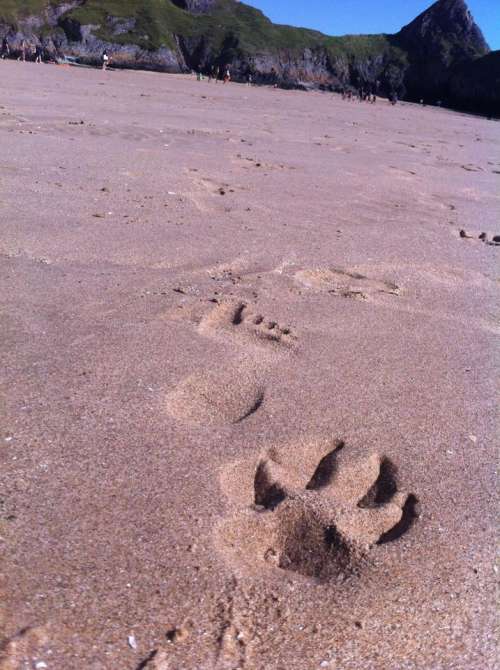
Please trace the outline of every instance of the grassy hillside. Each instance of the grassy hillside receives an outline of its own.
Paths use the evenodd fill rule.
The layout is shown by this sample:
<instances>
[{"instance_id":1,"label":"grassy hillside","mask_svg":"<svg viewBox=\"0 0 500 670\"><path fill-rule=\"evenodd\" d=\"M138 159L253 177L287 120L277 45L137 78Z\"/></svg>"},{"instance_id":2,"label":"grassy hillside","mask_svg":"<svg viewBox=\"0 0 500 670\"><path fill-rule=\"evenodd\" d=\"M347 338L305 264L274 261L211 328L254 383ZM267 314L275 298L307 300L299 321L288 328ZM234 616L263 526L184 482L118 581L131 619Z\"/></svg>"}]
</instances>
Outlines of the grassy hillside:
<instances>
[{"instance_id":1,"label":"grassy hillside","mask_svg":"<svg viewBox=\"0 0 500 670\"><path fill-rule=\"evenodd\" d=\"M210 14L195 16L179 8L168 0L87 0L84 5L72 11L68 14L82 24L89 23L101 25L99 32L103 38L111 38L106 29L106 16L111 16L136 19L136 26L132 32L113 37L113 41L139 44L143 47L154 50L162 46L173 46L173 34L188 38L203 38L216 49L219 48L229 35L234 36L239 48L250 55L259 51L285 48L298 49L315 46L323 43L326 37L317 32L303 29L274 25L259 11L246 5L229 0L220 0L216 8Z\"/></svg>"},{"instance_id":2,"label":"grassy hillside","mask_svg":"<svg viewBox=\"0 0 500 670\"><path fill-rule=\"evenodd\" d=\"M327 37L320 32L272 23L261 11L233 0L220 0L210 14L195 16L181 9L168 0L88 0L65 15L81 24L93 24L99 26L97 33L100 37L119 43L135 43L146 49L155 50L162 46L174 47L174 34L189 39L204 39L206 44L215 51L219 51L224 43L232 38L235 48L248 55L282 50L301 51L306 48L326 47L333 57L348 54L364 57L385 49L389 46L384 36L348 36L340 38ZM28 15L41 14L48 5L62 4L62 0L0 0L0 20L14 24ZM109 16L126 19L135 19L135 26L132 31L113 36L105 20Z\"/></svg>"},{"instance_id":3,"label":"grassy hillside","mask_svg":"<svg viewBox=\"0 0 500 670\"><path fill-rule=\"evenodd\" d=\"M162 46L174 46L173 34L188 34L192 32L196 21L195 17L174 5L168 0L87 0L83 5L70 11L67 16L81 24L92 24L100 27L96 34L103 38L118 43L130 43L137 44L146 49L155 50ZM106 25L106 16L110 16L126 19L135 19L136 23L133 31L112 36Z\"/></svg>"},{"instance_id":4,"label":"grassy hillside","mask_svg":"<svg viewBox=\"0 0 500 670\"><path fill-rule=\"evenodd\" d=\"M124 44L136 44L144 49L153 51L163 46L175 48L175 34L195 43L202 41L206 50L213 53L224 53L229 57L251 57L260 53L275 53L279 51L301 52L305 49L325 48L328 56L332 60L342 59L346 61L375 58L390 55L392 47L386 35L330 37L316 31L274 24L259 10L234 0L220 0L210 13L196 16L179 8L169 0L84 0L81 6L69 11L64 17L82 25L89 24L100 26L94 31L97 36L107 41ZM62 4L63 0L0 0L0 20L14 24L19 20L31 14L41 14L48 5ZM135 20L135 26L128 32L114 34L107 20L108 16Z\"/></svg>"},{"instance_id":5,"label":"grassy hillside","mask_svg":"<svg viewBox=\"0 0 500 670\"><path fill-rule=\"evenodd\" d=\"M24 0L21 2L18 0L0 0L0 21L1 21L15 25L18 20L27 16L41 13L48 4L47 0ZM56 2L53 4L60 4Z\"/></svg>"}]
</instances>

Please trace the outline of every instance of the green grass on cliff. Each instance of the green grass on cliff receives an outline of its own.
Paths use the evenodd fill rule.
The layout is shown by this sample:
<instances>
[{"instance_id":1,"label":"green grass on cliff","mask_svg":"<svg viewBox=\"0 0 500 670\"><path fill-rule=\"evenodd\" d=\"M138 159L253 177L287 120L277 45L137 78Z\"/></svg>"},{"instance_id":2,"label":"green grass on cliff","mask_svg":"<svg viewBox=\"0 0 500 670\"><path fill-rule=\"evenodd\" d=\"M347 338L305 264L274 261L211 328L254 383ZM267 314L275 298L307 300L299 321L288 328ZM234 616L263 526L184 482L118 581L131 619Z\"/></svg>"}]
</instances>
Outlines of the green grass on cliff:
<instances>
[{"instance_id":1,"label":"green grass on cliff","mask_svg":"<svg viewBox=\"0 0 500 670\"><path fill-rule=\"evenodd\" d=\"M328 37L325 45L331 56L342 56L346 54L351 54L359 58L369 58L385 52L390 48L390 41L386 35L348 35L340 37Z\"/></svg>"},{"instance_id":2,"label":"green grass on cliff","mask_svg":"<svg viewBox=\"0 0 500 670\"><path fill-rule=\"evenodd\" d=\"M83 5L70 11L68 16L82 24L92 24L100 27L96 33L103 38L116 43L135 43L146 49L155 50L162 46L172 47L175 45L174 34L186 35L192 32L195 17L174 5L168 0L87 0ZM125 19L135 19L135 27L129 32L117 35L112 35L106 21L109 16Z\"/></svg>"},{"instance_id":3,"label":"green grass on cliff","mask_svg":"<svg viewBox=\"0 0 500 670\"><path fill-rule=\"evenodd\" d=\"M41 13L49 3L47 0L0 0L0 21L11 23L15 25L18 19L31 15L37 15ZM57 2L53 4L58 4Z\"/></svg>"},{"instance_id":4,"label":"green grass on cliff","mask_svg":"<svg viewBox=\"0 0 500 670\"><path fill-rule=\"evenodd\" d=\"M117 42L137 43L146 48L156 49L162 46L175 46L174 35L180 35L185 38L195 38L203 36L207 43L218 49L230 36L238 43L238 48L247 53L252 54L262 51L282 49L300 49L322 45L327 37L318 32L304 29L275 25L258 10L233 0L220 0L217 6L208 14L195 16L179 8L168 0L88 0L81 6L71 11L68 15L83 24L88 23L100 25L99 34L104 38ZM111 15L115 17L133 18L137 21L132 32L112 37L106 26L106 17Z\"/></svg>"},{"instance_id":5,"label":"green grass on cliff","mask_svg":"<svg viewBox=\"0 0 500 670\"><path fill-rule=\"evenodd\" d=\"M324 47L332 59L343 58L348 60L376 56L390 49L389 39L385 35L330 37L316 31L274 24L260 11L242 3L231 0L220 0L210 13L196 16L179 8L169 0L84 0L81 5L69 11L66 16L82 24L92 24L98 26L95 33L102 38L117 43L134 43L148 50L155 50L162 46L175 47L175 34L187 39L202 40L215 52L220 52L223 47L234 51L235 57L239 53L251 56L261 53L281 51L294 52ZM61 4L64 0L0 0L0 19L14 24L26 16L36 14L40 15L49 4ZM109 16L126 19L135 19L135 24L130 32L114 35L107 20Z\"/></svg>"}]
</instances>

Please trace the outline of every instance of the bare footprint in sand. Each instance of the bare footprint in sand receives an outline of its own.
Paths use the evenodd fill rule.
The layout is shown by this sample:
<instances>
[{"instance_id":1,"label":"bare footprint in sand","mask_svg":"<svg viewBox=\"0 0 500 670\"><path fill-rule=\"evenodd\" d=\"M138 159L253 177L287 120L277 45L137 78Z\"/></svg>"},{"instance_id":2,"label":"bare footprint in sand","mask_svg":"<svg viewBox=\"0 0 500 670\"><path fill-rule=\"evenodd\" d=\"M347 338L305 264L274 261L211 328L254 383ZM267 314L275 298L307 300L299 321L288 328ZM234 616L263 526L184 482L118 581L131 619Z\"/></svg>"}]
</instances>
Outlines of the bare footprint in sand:
<instances>
[{"instance_id":1,"label":"bare footprint in sand","mask_svg":"<svg viewBox=\"0 0 500 670\"><path fill-rule=\"evenodd\" d=\"M175 418L202 425L225 424L236 424L246 419L258 410L264 401L265 389L254 371L241 366L237 366L231 369L220 371L203 371L194 373L182 381L166 396L166 409Z\"/></svg>"},{"instance_id":2,"label":"bare footprint in sand","mask_svg":"<svg viewBox=\"0 0 500 670\"><path fill-rule=\"evenodd\" d=\"M281 326L273 320L266 319L259 313L252 310L246 303L237 301L220 302L208 315L203 318L198 328L199 332L204 335L211 336L222 334L230 335L237 339L258 344L281 345L285 347L292 347L296 339L290 328Z\"/></svg>"},{"instance_id":3,"label":"bare footprint in sand","mask_svg":"<svg viewBox=\"0 0 500 670\"><path fill-rule=\"evenodd\" d=\"M343 442L338 442L322 456L313 468L307 468L310 458L299 457L294 464L289 452L280 453L272 450L255 464L251 473L251 493L246 505L219 526L216 535L216 543L220 550L243 568L251 570L264 565L291 571L310 577L327 579L343 573L357 572L373 547L397 539L407 531L417 517L417 498L398 490L397 469L389 459L375 453L350 455ZM238 465L223 475L223 486L233 502L240 503L244 494Z\"/></svg>"},{"instance_id":4,"label":"bare footprint in sand","mask_svg":"<svg viewBox=\"0 0 500 670\"><path fill-rule=\"evenodd\" d=\"M19 670L22 668L45 668L49 666L42 659L46 658L51 653L49 649L49 637L46 629L42 627L25 627L12 637L4 640L0 647L0 670Z\"/></svg>"},{"instance_id":5,"label":"bare footprint in sand","mask_svg":"<svg viewBox=\"0 0 500 670\"><path fill-rule=\"evenodd\" d=\"M373 295L380 294L399 295L400 291L399 287L395 284L390 282L372 279L358 273L346 271L338 269L305 269L295 273L294 278L297 283L308 289L328 293L342 297L355 298L364 300Z\"/></svg>"}]
</instances>

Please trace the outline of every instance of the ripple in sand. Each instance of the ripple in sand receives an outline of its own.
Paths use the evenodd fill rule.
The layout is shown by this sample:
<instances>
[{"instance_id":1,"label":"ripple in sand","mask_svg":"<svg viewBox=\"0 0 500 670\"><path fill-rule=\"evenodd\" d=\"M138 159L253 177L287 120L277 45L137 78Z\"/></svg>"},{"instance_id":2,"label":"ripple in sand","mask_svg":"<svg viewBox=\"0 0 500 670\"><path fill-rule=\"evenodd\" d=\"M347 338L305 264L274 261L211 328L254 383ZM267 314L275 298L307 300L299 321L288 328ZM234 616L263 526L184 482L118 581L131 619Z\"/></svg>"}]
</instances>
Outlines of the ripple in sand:
<instances>
[{"instance_id":1,"label":"ripple in sand","mask_svg":"<svg viewBox=\"0 0 500 670\"><path fill-rule=\"evenodd\" d=\"M343 297L365 299L373 295L380 294L399 295L399 287L395 284L390 282L372 279L361 274L337 269L320 269L305 269L300 271L295 274L294 278L297 283L306 288L320 292L326 292Z\"/></svg>"}]
</instances>

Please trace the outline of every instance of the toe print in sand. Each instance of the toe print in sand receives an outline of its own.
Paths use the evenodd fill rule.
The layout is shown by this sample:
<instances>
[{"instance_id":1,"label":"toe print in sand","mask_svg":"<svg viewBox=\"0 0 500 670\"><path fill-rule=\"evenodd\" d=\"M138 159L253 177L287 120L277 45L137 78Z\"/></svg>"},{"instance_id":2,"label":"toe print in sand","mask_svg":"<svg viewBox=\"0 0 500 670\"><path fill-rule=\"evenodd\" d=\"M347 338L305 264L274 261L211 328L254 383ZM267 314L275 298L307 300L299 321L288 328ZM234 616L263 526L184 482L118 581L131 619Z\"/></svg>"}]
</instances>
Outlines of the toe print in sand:
<instances>
[{"instance_id":1,"label":"toe print in sand","mask_svg":"<svg viewBox=\"0 0 500 670\"><path fill-rule=\"evenodd\" d=\"M232 560L243 568L253 569L257 566L268 566L296 572L309 577L327 579L339 574L357 571L374 546L399 539L409 528L417 517L417 500L415 496L399 490L396 466L387 458L374 453L352 456L343 442L339 442L311 468L307 468L307 459L294 460L272 450L254 466L251 499L217 529L217 545ZM223 485L230 498L242 498L235 484L242 475L242 470L237 467L223 477Z\"/></svg>"},{"instance_id":2,"label":"toe print in sand","mask_svg":"<svg viewBox=\"0 0 500 670\"><path fill-rule=\"evenodd\" d=\"M267 319L244 303L236 301L218 303L201 321L198 326L199 333L204 336L223 339L237 350L246 352L254 344L253 354L258 354L256 362L250 358L233 358L233 363L222 369L197 371L178 383L166 396L166 409L172 417L192 423L204 424L237 424L250 417L261 408L265 395L264 371L271 358L265 356L266 349L274 361L278 352L285 354L295 346L296 338L289 328L280 326L276 321Z\"/></svg>"},{"instance_id":3,"label":"toe print in sand","mask_svg":"<svg viewBox=\"0 0 500 670\"><path fill-rule=\"evenodd\" d=\"M290 328L281 326L276 321L266 318L243 302L235 301L229 301L218 304L201 322L199 326L199 333L209 336L224 334L232 336L237 339L251 341L257 344L280 344L286 347L294 346L295 338Z\"/></svg>"}]
</instances>

